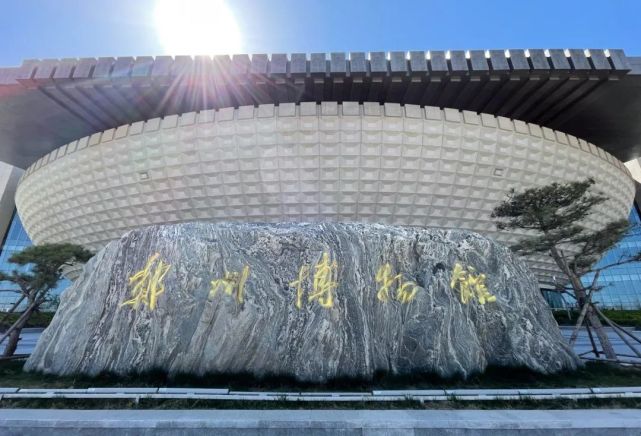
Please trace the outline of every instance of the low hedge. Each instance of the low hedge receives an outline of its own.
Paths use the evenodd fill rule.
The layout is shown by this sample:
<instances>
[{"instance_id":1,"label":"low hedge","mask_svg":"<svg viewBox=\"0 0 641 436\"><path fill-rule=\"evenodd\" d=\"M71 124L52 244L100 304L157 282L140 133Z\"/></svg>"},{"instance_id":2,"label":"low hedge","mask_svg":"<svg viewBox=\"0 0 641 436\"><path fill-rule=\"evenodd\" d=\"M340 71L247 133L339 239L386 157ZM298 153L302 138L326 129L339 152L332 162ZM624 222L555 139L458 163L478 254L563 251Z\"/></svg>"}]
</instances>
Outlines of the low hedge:
<instances>
[{"instance_id":1,"label":"low hedge","mask_svg":"<svg viewBox=\"0 0 641 436\"><path fill-rule=\"evenodd\" d=\"M606 309L601 309L604 314L610 319L621 326L633 327L641 329L641 310L628 310ZM555 310L553 313L556 320L560 325L575 325L579 314L578 310L572 310L568 312L567 310Z\"/></svg>"},{"instance_id":2,"label":"low hedge","mask_svg":"<svg viewBox=\"0 0 641 436\"><path fill-rule=\"evenodd\" d=\"M40 327L44 328L49 325L54 315L54 312L36 312L31 315L26 325L27 328ZM0 326L0 330L5 330L11 325L20 317L22 313L11 313L7 318ZM4 319L6 312L0 312L0 319Z\"/></svg>"}]
</instances>

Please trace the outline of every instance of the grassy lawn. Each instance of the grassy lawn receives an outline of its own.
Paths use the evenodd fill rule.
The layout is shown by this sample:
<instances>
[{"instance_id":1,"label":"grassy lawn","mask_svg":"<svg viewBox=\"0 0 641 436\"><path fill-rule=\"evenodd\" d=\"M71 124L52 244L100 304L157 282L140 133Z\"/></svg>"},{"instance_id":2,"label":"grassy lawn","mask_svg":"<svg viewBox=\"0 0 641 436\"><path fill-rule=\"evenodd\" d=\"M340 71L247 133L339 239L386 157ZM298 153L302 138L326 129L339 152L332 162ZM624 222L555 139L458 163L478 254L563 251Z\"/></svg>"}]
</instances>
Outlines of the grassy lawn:
<instances>
[{"instance_id":1,"label":"grassy lawn","mask_svg":"<svg viewBox=\"0 0 641 436\"><path fill-rule=\"evenodd\" d=\"M256 378L245 374L213 374L201 377L189 375L177 375L172 378L161 372L154 372L125 376L119 376L112 374L102 374L94 378L84 376L70 377L60 377L35 373L23 373L21 360L0 363L0 387L36 388L134 387L207 387L228 388L232 390L303 391L333 390L338 391L368 391L376 389L485 388L543 388L566 387L629 386L641 386L641 367L626 367L600 362L589 362L582 368L574 372L567 372L551 375L541 375L525 369L491 367L483 374L474 375L466 380L458 378L444 379L431 374L416 374L409 376L396 376L379 374L372 380L336 379L323 384L301 383L289 378L281 377Z\"/></svg>"}]
</instances>

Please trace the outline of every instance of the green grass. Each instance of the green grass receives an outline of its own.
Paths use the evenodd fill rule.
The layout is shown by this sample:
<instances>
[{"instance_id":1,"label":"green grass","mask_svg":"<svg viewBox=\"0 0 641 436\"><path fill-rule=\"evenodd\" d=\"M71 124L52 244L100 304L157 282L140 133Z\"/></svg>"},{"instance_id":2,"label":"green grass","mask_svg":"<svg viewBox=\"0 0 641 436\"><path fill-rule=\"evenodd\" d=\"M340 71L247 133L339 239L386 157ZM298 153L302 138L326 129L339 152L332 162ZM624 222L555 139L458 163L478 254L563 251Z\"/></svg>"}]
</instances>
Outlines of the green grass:
<instances>
[{"instance_id":1,"label":"green grass","mask_svg":"<svg viewBox=\"0 0 641 436\"><path fill-rule=\"evenodd\" d=\"M609 318L616 323L622 326L641 328L641 310L626 310L606 309L602 309L602 312ZM579 311L570 311L570 315L568 318L568 311L564 310L554 310L553 314L556 320L559 325L575 325L579 314Z\"/></svg>"},{"instance_id":2,"label":"green grass","mask_svg":"<svg viewBox=\"0 0 641 436\"><path fill-rule=\"evenodd\" d=\"M526 369L490 367L485 373L473 375L466 380L459 378L444 379L432 374L416 374L403 376L378 373L372 380L340 379L331 380L323 384L298 382L291 378L274 376L258 378L245 374L210 374L202 377L180 374L170 377L164 372L159 371L123 376L106 373L93 378L85 376L61 377L37 373L26 373L22 371L23 361L8 361L0 364L0 386L26 388L75 388L98 387L209 387L228 388L233 390L304 391L330 390L335 391L369 391L374 389L487 388L544 388L567 387L628 386L641 386L641 367L626 367L600 362L590 362L575 372L566 372L550 375L542 375Z\"/></svg>"}]
</instances>

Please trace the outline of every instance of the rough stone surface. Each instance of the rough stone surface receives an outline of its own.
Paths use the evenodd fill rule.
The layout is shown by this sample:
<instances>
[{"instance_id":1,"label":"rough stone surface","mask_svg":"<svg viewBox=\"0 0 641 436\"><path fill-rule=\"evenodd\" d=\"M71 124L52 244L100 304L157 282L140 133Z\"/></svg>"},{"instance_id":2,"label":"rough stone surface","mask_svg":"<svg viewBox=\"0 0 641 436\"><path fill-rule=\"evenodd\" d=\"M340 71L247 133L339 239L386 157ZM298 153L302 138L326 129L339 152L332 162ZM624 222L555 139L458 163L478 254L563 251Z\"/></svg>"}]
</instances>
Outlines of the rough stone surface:
<instances>
[{"instance_id":1,"label":"rough stone surface","mask_svg":"<svg viewBox=\"0 0 641 436\"><path fill-rule=\"evenodd\" d=\"M446 376L483 371L487 365L523 366L545 373L575 368L580 362L564 341L529 269L506 248L478 234L467 232L357 224L227 224L195 223L149 227L129 232L96 254L70 289L63 294L60 307L25 366L26 370L58 374L114 372L123 373L160 369L173 373L243 373L293 376L302 380L321 381L336 377L370 377L378 370L392 373L433 372ZM155 253L170 267L160 282L165 288L152 311L148 305L121 305L131 298L136 281L129 281ZM481 304L477 297L461 303L460 283L450 286L455 264L476 268L467 277L486 275L485 285L496 300ZM320 276L317 290L323 290L323 277L316 269L327 252L329 263L336 262L335 275L326 276L333 299L333 307L322 307L323 298L308 300L314 292L314 280ZM212 282L248 267L242 302L235 298L240 286L235 286L230 296L221 288L211 297ZM309 278L303 272L301 308L296 307L298 289L295 283L304 264L310 266ZM404 291L416 290L413 300L406 302L399 301L397 292L405 284ZM391 265L387 281L375 280L385 263ZM383 284L389 284L389 301L378 299Z\"/></svg>"}]
</instances>

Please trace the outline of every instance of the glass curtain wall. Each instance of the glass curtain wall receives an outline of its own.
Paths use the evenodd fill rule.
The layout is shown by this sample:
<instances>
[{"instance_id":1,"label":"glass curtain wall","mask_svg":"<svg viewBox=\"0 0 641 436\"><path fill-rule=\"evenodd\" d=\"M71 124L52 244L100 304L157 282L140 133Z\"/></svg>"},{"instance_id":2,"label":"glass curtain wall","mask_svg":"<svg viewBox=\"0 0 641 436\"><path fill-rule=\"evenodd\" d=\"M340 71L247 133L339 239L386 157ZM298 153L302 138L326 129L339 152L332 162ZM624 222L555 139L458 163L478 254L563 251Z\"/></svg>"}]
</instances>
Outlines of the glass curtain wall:
<instances>
[{"instance_id":1,"label":"glass curtain wall","mask_svg":"<svg viewBox=\"0 0 641 436\"><path fill-rule=\"evenodd\" d=\"M21 267L10 262L9 259L14 253L19 252L25 248L32 245L32 243L25 230L15 210L7 233L0 249L0 271L9 273L15 270L24 271L28 271L28 266ZM20 295L18 286L10 282L2 281L0 284L0 311L6 311L19 299ZM64 279L59 282L57 287L54 291L54 295L59 295L70 283L68 280Z\"/></svg>"},{"instance_id":2,"label":"glass curtain wall","mask_svg":"<svg viewBox=\"0 0 641 436\"><path fill-rule=\"evenodd\" d=\"M601 307L626 310L641 308L641 261L612 267L602 271L598 279L598 285L604 287L593 296L593 301L598 302ZM603 256L595 267L599 267L615 263L621 259L626 258L641 251L641 221L638 206L635 202L629 218L632 227L630 232L616 245ZM594 274L588 274L581 279L587 284L591 284Z\"/></svg>"}]
</instances>

